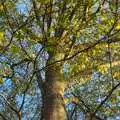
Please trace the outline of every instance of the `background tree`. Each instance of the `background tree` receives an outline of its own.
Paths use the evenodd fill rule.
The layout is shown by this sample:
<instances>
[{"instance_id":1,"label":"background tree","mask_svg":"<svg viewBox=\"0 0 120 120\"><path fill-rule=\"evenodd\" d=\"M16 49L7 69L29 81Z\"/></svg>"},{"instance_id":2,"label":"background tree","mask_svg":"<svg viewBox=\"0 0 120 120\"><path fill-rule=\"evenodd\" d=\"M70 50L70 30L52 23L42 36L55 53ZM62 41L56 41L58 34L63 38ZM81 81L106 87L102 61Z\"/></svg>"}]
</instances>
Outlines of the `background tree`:
<instances>
[{"instance_id":1,"label":"background tree","mask_svg":"<svg viewBox=\"0 0 120 120\"><path fill-rule=\"evenodd\" d=\"M78 98L83 96L83 101L86 101L87 105L92 105L92 106L87 113L91 116L85 119L97 119L100 117L99 110L113 93L119 86L119 80L120 72L119 68L120 60L119 62L120 41L119 30L120 32L119 9L119 1L117 0L112 1L102 0L82 0L84 1L76 0L29 0L25 1L17 0L6 0L8 1L0 0L0 11L1 16L0 23L0 40L1 42L0 47L1 51L0 56L0 65L1 69L0 74L1 80L1 87L7 81L11 82L11 89L7 90L7 94L1 92L1 98L7 105L10 108L9 113L14 112L15 116L11 119L20 119L29 117L35 119L40 119L39 115L46 120L63 120L68 118L64 100L64 93L65 89L71 89L68 87L78 82L84 87L85 84L89 84L88 80L95 79L94 73L99 72L100 75L107 76L110 84L105 83L102 88L95 88L98 90L104 89L104 91L98 91L102 94L99 96L97 91L91 95L96 95L102 99L101 103L97 102L94 106L94 99L87 97L90 95L85 92L81 95L75 92L74 96ZM7 113L3 105L1 114L0 114L3 119L10 119L11 115L3 116ZM28 100L35 100L35 102L31 103L31 109ZM12 101L7 98L12 95ZM91 87L86 85L85 90L87 87L91 89ZM102 97L103 93L108 94ZM32 111L27 113L28 109ZM94 80L93 84L97 84ZM43 104L40 105L42 99ZM34 118L36 114L38 118ZM85 105L82 102L82 107Z\"/></svg>"}]
</instances>

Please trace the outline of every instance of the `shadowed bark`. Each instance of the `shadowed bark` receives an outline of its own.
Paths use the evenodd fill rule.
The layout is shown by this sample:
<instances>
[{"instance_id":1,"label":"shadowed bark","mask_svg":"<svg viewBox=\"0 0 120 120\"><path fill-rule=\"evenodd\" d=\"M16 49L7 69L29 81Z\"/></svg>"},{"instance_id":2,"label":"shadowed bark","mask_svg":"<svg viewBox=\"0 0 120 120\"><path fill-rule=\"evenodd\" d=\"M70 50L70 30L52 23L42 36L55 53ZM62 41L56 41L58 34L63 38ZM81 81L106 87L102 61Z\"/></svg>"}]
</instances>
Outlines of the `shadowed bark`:
<instances>
[{"instance_id":1,"label":"shadowed bark","mask_svg":"<svg viewBox=\"0 0 120 120\"><path fill-rule=\"evenodd\" d=\"M43 108L43 115L45 120L64 120L66 116L65 114L66 114L64 107L63 96L64 95L65 81L63 80L63 76L60 70L61 69L60 65L56 64L58 65L55 65L51 66L46 69L46 82L44 86L44 98L43 105L44 103Z\"/></svg>"}]
</instances>

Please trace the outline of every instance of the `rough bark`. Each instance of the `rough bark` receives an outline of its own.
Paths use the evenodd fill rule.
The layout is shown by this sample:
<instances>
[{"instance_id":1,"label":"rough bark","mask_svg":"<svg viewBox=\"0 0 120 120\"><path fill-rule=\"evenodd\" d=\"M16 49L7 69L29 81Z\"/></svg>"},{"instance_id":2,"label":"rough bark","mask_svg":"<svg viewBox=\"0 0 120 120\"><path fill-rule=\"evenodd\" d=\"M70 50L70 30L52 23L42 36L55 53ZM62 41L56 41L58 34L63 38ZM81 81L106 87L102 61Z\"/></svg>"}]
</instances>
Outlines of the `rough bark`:
<instances>
[{"instance_id":1,"label":"rough bark","mask_svg":"<svg viewBox=\"0 0 120 120\"><path fill-rule=\"evenodd\" d=\"M55 83L51 85L50 86L49 88L48 85L45 89L44 100L44 106L43 110L44 109L43 113L44 115L44 119L47 120L64 120L65 118L65 113L63 101L62 96L63 98L63 94L61 94L61 92L60 88L61 84L57 85L59 84ZM51 86L53 88L50 88Z\"/></svg>"},{"instance_id":2,"label":"rough bark","mask_svg":"<svg viewBox=\"0 0 120 120\"><path fill-rule=\"evenodd\" d=\"M43 114L45 120L64 120L66 115L64 107L63 97L65 85L63 78L63 76L60 71L60 66L55 65L48 67L46 70L46 81L44 87L44 91L43 112L44 116Z\"/></svg>"}]
</instances>

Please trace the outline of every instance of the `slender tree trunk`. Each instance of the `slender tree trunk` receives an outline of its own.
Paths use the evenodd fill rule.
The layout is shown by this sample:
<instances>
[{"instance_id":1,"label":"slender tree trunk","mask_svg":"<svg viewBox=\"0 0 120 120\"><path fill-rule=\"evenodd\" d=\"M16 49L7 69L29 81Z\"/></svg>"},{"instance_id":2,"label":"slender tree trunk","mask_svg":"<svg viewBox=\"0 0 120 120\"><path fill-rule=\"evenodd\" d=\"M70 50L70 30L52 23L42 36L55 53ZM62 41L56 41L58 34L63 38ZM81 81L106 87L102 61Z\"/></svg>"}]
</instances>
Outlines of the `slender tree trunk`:
<instances>
[{"instance_id":1,"label":"slender tree trunk","mask_svg":"<svg viewBox=\"0 0 120 120\"><path fill-rule=\"evenodd\" d=\"M47 120L64 120L66 115L66 113L64 107L63 97L65 85L63 78L60 72L60 67L55 65L54 66L48 67L48 69L46 71L46 81L44 87L44 94L43 109L44 119Z\"/></svg>"}]
</instances>

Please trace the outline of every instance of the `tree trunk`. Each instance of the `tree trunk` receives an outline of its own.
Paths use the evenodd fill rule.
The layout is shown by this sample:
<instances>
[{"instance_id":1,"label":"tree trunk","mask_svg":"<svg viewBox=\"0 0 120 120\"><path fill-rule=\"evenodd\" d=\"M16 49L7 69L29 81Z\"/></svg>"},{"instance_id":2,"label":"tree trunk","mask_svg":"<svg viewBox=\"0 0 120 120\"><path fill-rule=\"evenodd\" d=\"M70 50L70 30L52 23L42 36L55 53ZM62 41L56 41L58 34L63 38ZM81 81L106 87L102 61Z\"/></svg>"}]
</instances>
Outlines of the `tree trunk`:
<instances>
[{"instance_id":1,"label":"tree trunk","mask_svg":"<svg viewBox=\"0 0 120 120\"><path fill-rule=\"evenodd\" d=\"M45 120L63 120L65 119L66 113L64 107L63 97L64 93L65 83L63 79L63 76L60 71L60 66L54 65L55 66L51 66L47 68L46 73L46 81L44 87L44 93L43 108L43 115Z\"/></svg>"},{"instance_id":2,"label":"tree trunk","mask_svg":"<svg viewBox=\"0 0 120 120\"><path fill-rule=\"evenodd\" d=\"M61 84L58 85L57 83L53 83L52 86L51 84L49 88L48 85L45 89L44 99L44 103L42 104L44 104L44 108L42 109L44 109L43 113L44 115L44 119L47 120L64 120L65 118L65 112L63 98L63 94L61 94L61 92L60 88Z\"/></svg>"}]
</instances>

